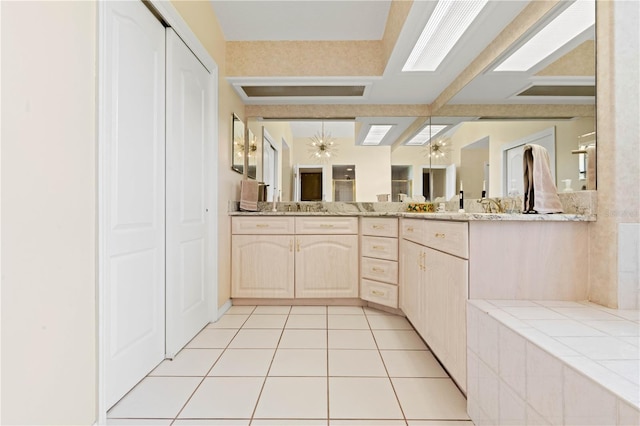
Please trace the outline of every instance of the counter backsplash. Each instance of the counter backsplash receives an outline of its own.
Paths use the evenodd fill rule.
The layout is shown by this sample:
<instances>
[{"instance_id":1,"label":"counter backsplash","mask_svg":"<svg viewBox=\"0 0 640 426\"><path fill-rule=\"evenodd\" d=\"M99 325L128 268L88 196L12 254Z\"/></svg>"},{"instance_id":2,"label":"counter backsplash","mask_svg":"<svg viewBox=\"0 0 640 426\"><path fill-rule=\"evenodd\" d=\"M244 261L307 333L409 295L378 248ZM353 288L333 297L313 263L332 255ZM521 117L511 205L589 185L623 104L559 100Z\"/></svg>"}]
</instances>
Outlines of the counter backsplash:
<instances>
[{"instance_id":1,"label":"counter backsplash","mask_svg":"<svg viewBox=\"0 0 640 426\"><path fill-rule=\"evenodd\" d=\"M277 202L276 211L283 212L334 213L338 214L359 213L394 213L407 212L410 203L390 202ZM597 208L597 196L596 191L581 191L569 193L558 193L565 214L574 214L590 216L596 214ZM465 212L470 213L484 213L483 207L478 199L468 199L464 202ZM456 196L445 204L446 212L457 212L459 204ZM268 212L273 210L273 202L258 202L259 211ZM228 212L240 212L238 201L229 201ZM495 201L504 202L502 198L496 196ZM434 206L439 206L437 201Z\"/></svg>"}]
</instances>

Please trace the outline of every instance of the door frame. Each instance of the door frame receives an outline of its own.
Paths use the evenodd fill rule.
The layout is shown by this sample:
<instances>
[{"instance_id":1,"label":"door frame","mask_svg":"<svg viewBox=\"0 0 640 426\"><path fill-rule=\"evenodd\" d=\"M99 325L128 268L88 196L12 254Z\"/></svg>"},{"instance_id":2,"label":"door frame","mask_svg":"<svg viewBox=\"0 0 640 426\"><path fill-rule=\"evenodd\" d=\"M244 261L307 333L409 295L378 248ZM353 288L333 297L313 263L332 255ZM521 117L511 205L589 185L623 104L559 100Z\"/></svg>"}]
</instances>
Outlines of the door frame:
<instances>
[{"instance_id":1,"label":"door frame","mask_svg":"<svg viewBox=\"0 0 640 426\"><path fill-rule=\"evenodd\" d=\"M105 424L107 416L106 387L105 354L107 346L106 325L107 321L105 304L107 285L105 273L107 225L106 221L107 203L105 181L108 165L106 161L107 144L105 96L107 92L107 79L106 45L107 35L106 2L98 2L97 9L98 28L97 33L97 90L97 139L98 143L97 156L97 260L98 270L96 275L97 281L97 312L98 316L97 335L98 380L97 393L97 424ZM174 30L208 71L210 76L211 93L210 106L212 113L212 118L209 124L212 128L213 148L210 154L210 164L217 166L216 157L219 139L218 100L218 76L219 72L217 64L172 4L162 0L148 0L160 21ZM209 208L209 219L208 234L212 271L218 271L218 246L217 237L218 225L217 221L218 203L217 194L211 197ZM211 283L210 318L213 322L218 319L218 285L217 274L213 274ZM209 175L211 189L217 189L218 185L217 173L212 171Z\"/></svg>"}]
</instances>

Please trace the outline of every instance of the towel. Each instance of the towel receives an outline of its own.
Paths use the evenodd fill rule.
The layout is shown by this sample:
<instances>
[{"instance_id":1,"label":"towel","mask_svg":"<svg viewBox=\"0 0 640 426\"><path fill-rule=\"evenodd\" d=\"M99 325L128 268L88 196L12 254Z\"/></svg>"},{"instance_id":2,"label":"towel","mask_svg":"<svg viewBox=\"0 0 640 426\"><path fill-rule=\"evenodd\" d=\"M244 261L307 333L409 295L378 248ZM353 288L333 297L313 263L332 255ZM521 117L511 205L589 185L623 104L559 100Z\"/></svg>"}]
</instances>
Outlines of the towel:
<instances>
[{"instance_id":1,"label":"towel","mask_svg":"<svg viewBox=\"0 0 640 426\"><path fill-rule=\"evenodd\" d=\"M542 146L534 144L529 144L524 146L523 164L524 178L524 213L562 213L563 211L551 173L549 157L547 150Z\"/></svg>"},{"instance_id":2,"label":"towel","mask_svg":"<svg viewBox=\"0 0 640 426\"><path fill-rule=\"evenodd\" d=\"M240 210L251 211L258 211L258 182L254 180L241 180Z\"/></svg>"},{"instance_id":3,"label":"towel","mask_svg":"<svg viewBox=\"0 0 640 426\"><path fill-rule=\"evenodd\" d=\"M586 148L586 157L587 165L586 170L587 186L587 190L596 190L596 146L591 145Z\"/></svg>"}]
</instances>

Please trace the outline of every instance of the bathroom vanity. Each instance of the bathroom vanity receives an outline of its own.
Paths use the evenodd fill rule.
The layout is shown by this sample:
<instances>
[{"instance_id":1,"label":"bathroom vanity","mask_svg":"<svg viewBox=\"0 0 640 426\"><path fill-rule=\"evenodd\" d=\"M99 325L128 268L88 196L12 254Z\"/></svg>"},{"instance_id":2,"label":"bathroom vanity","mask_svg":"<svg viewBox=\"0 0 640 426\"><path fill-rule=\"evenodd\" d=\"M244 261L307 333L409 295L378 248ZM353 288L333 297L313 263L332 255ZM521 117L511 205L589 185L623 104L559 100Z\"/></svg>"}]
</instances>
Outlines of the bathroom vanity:
<instances>
[{"instance_id":1,"label":"bathroom vanity","mask_svg":"<svg viewBox=\"0 0 640 426\"><path fill-rule=\"evenodd\" d=\"M456 213L356 212L265 212L232 212L232 295L234 302L305 303L315 300L330 304L371 304L378 307L399 309L410 321L462 390L466 390L466 304L468 299L584 300L587 295L587 270L583 266L587 260L587 226L592 217L577 215L541 215Z\"/></svg>"}]
</instances>

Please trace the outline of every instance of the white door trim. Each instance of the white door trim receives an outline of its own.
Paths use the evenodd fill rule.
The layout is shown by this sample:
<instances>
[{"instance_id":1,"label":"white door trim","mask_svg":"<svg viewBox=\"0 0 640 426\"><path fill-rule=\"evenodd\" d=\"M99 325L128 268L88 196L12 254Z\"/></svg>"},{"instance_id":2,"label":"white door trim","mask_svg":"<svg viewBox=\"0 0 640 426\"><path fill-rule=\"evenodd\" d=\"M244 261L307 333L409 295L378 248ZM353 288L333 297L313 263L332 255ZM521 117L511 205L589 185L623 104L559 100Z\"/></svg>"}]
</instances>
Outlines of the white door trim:
<instances>
[{"instance_id":1,"label":"white door trim","mask_svg":"<svg viewBox=\"0 0 640 426\"><path fill-rule=\"evenodd\" d=\"M106 205L105 180L106 118L105 114L106 72L106 2L98 2L98 17L97 46L98 50L97 79L98 83L97 104L97 138L98 142L97 175L97 210L98 214L97 251L97 288L98 299L97 303L98 317L97 343L98 371L97 401L98 411L97 424L106 424L107 409L105 379L105 370L106 326L105 309L106 284L105 269ZM219 70L217 64L172 4L162 0L149 0L162 19L174 29L210 73L210 83L212 88L211 107L213 119L210 123L213 128L214 147L218 148L218 76ZM214 271L218 270L217 218L218 210L217 194L212 196L209 212L212 216L209 228L212 262L211 266ZM211 296L212 294L210 317L212 321L217 320L218 292L217 276L213 276ZM211 188L216 191L218 187L217 173L211 173ZM212 152L212 164L215 164L215 153Z\"/></svg>"}]
</instances>

